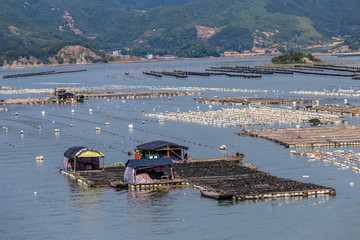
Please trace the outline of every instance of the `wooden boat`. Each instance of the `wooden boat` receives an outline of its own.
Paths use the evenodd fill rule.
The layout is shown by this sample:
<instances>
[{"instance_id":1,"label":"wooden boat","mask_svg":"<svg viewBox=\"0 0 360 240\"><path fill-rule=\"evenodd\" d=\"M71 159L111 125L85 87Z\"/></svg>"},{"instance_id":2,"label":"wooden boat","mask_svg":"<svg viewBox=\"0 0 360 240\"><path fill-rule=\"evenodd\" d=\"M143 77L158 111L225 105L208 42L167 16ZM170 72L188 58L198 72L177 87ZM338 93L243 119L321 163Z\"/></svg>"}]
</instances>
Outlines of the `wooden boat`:
<instances>
[{"instance_id":1,"label":"wooden boat","mask_svg":"<svg viewBox=\"0 0 360 240\"><path fill-rule=\"evenodd\" d=\"M360 76L359 75L356 75L352 76L352 79L355 80L359 80L360 78Z\"/></svg>"},{"instance_id":2,"label":"wooden boat","mask_svg":"<svg viewBox=\"0 0 360 240\"><path fill-rule=\"evenodd\" d=\"M120 189L129 187L128 186L128 184L121 181L114 181L110 182L110 185L114 188L118 188Z\"/></svg>"},{"instance_id":3,"label":"wooden boat","mask_svg":"<svg viewBox=\"0 0 360 240\"><path fill-rule=\"evenodd\" d=\"M201 195L205 197L214 199L218 200L231 199L232 197L232 195L221 194L215 191L211 190L201 190Z\"/></svg>"}]
</instances>

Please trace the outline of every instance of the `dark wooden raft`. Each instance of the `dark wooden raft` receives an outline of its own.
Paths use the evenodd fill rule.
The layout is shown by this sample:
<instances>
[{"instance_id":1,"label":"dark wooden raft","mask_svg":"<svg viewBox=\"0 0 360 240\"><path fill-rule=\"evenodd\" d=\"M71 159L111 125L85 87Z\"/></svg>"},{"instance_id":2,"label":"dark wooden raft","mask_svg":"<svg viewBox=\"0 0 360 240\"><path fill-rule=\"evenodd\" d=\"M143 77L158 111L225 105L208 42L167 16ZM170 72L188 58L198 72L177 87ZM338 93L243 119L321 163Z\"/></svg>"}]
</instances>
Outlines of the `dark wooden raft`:
<instances>
[{"instance_id":1,"label":"dark wooden raft","mask_svg":"<svg viewBox=\"0 0 360 240\"><path fill-rule=\"evenodd\" d=\"M176 164L174 169L179 177L188 181L192 185L199 188L203 191L212 192L213 198L220 199L227 199L246 200L271 198L305 196L326 194L335 195L335 189L329 188L323 186L286 179L274 176L267 173L255 170L236 164L230 163L226 161L213 161L211 162L200 162Z\"/></svg>"},{"instance_id":2,"label":"dark wooden raft","mask_svg":"<svg viewBox=\"0 0 360 240\"><path fill-rule=\"evenodd\" d=\"M73 172L69 172L62 169L60 171L65 174L68 175L73 178L87 186L92 187L111 187L110 183L113 182L122 182L124 178L125 167L107 167L103 170L81 171Z\"/></svg>"},{"instance_id":3,"label":"dark wooden raft","mask_svg":"<svg viewBox=\"0 0 360 240\"><path fill-rule=\"evenodd\" d=\"M309 183L304 183L278 177L237 164L232 163L224 160L219 161L203 162L176 163L173 167L176 176L175 180L182 179L181 181L186 181L189 185L200 189L202 193L208 193L208 196L216 199L227 199L246 200L272 198L313 196L320 195L335 195L335 189ZM76 173L60 170L65 174L69 175L85 185L99 187L106 187L123 188L128 186L123 183L124 167L109 167L104 170L76 172Z\"/></svg>"}]
</instances>

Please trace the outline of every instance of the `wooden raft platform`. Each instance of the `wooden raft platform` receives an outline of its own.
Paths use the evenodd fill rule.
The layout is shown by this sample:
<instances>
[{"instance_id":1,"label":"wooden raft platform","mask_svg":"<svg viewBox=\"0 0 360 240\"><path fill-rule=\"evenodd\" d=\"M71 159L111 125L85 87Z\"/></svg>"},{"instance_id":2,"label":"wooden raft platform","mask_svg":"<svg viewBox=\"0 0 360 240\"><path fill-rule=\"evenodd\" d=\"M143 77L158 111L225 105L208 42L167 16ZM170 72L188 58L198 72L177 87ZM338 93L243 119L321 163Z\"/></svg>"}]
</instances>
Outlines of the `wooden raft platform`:
<instances>
[{"instance_id":1,"label":"wooden raft platform","mask_svg":"<svg viewBox=\"0 0 360 240\"><path fill-rule=\"evenodd\" d=\"M298 99L297 100L293 99L268 98L254 97L247 97L234 96L230 97L223 97L199 98L195 98L196 101L202 103L213 104L234 105L272 105L291 104L295 102L297 104L311 103L315 103L317 101L321 100L320 98L316 98Z\"/></svg>"},{"instance_id":2,"label":"wooden raft platform","mask_svg":"<svg viewBox=\"0 0 360 240\"><path fill-rule=\"evenodd\" d=\"M196 95L200 95L203 93L195 92L80 92L77 94L81 94L85 95L90 98L100 98L117 99L121 99L140 98L149 98L160 97L181 96Z\"/></svg>"},{"instance_id":3,"label":"wooden raft platform","mask_svg":"<svg viewBox=\"0 0 360 240\"><path fill-rule=\"evenodd\" d=\"M58 102L58 99L55 97L45 97L43 98L28 98L10 99L0 99L0 105L6 105L23 104L41 104L50 103L54 103Z\"/></svg>"},{"instance_id":4,"label":"wooden raft platform","mask_svg":"<svg viewBox=\"0 0 360 240\"><path fill-rule=\"evenodd\" d=\"M299 106L295 109L307 111L319 112L335 114L343 115L356 116L360 116L360 105L325 105L321 106L310 106L301 107Z\"/></svg>"},{"instance_id":5,"label":"wooden raft platform","mask_svg":"<svg viewBox=\"0 0 360 240\"><path fill-rule=\"evenodd\" d=\"M209 197L220 199L227 199L244 200L289 197L301 197L315 195L336 195L335 189L309 183L304 183L278 177L237 164L232 163L224 160L219 161L180 163L174 164L173 168L176 178L173 180L162 181L150 184L138 183L140 184L126 184L123 182L125 167L108 167L103 170L74 172L70 172L63 170L59 170L64 174L89 187L102 187L127 188L135 190L177 186L176 187L192 186L199 189L203 192L211 193Z\"/></svg>"},{"instance_id":6,"label":"wooden raft platform","mask_svg":"<svg viewBox=\"0 0 360 240\"><path fill-rule=\"evenodd\" d=\"M333 127L320 127L298 128L274 129L245 130L240 133L236 133L236 135L247 135L255 137L259 137L267 139L281 144L287 147L292 148L308 147L312 148L319 147L333 147L356 146L360 146L360 126L337 126Z\"/></svg>"},{"instance_id":7,"label":"wooden raft platform","mask_svg":"<svg viewBox=\"0 0 360 240\"><path fill-rule=\"evenodd\" d=\"M335 189L309 183L304 183L288 179L278 177L259 171L225 161L214 161L210 162L200 162L175 164L174 168L179 177L183 179L187 179L191 185L198 188L203 192L212 193L202 195L217 199L255 200L271 198L294 197L301 197L315 195L336 195Z\"/></svg>"},{"instance_id":8,"label":"wooden raft platform","mask_svg":"<svg viewBox=\"0 0 360 240\"><path fill-rule=\"evenodd\" d=\"M122 92L118 93L110 92L111 93L103 92L79 92L76 94L81 94L85 95L89 98L98 98L119 99L123 99L146 98L161 97L180 96L196 95L200 95L203 93L195 92ZM55 97L46 97L42 98L30 98L8 99L0 99L0 105L26 104L41 104L61 102L67 102L65 101L59 100Z\"/></svg>"}]
</instances>

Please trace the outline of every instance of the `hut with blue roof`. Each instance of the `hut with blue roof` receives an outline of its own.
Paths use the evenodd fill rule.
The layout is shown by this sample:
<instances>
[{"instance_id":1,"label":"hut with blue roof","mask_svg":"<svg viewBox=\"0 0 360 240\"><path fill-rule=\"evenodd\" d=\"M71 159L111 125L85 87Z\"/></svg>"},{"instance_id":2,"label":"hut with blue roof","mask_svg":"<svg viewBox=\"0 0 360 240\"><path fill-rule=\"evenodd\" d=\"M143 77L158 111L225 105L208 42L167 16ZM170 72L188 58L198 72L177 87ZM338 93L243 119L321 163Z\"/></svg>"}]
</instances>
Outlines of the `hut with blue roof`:
<instances>
[{"instance_id":1,"label":"hut with blue roof","mask_svg":"<svg viewBox=\"0 0 360 240\"><path fill-rule=\"evenodd\" d=\"M126 183L133 184L155 183L160 182L165 180L168 181L173 179L173 169L172 171L173 161L169 158L159 158L155 159L133 159L127 161L124 176L124 180ZM167 168L169 168L169 173L166 172Z\"/></svg>"}]
</instances>

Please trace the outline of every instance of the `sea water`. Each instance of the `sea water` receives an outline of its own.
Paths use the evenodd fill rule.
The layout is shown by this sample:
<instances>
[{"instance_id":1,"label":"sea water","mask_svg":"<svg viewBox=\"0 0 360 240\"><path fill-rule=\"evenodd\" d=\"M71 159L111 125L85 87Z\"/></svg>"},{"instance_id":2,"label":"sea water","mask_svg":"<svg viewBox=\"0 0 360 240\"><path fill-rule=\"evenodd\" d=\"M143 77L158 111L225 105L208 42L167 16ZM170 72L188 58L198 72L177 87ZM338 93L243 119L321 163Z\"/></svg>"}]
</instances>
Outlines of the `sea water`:
<instances>
[{"instance_id":1,"label":"sea water","mask_svg":"<svg viewBox=\"0 0 360 240\"><path fill-rule=\"evenodd\" d=\"M158 119L143 117L142 112L146 113L209 110L208 104L195 103L194 96L174 97L127 99L90 99L84 103L20 105L0 106L7 109L0 112L0 239L306 239L358 239L360 218L360 175L348 169L342 170L319 161L308 161L306 157L292 156L288 148L264 139L233 135L244 129L290 127L295 126L242 126L222 128L206 125L167 120L160 124ZM133 150L135 146L152 140L165 140L189 146L191 158L211 158L239 152L246 154L245 162L254 164L262 171L278 176L322 185L336 189L336 196L279 199L262 201L217 201L202 197L199 191L190 187L157 191L116 191L110 188L86 188L58 172L63 163L63 153L72 146L86 146L104 152L106 165L129 160L127 152ZM316 95L302 95L289 93L293 91L317 91L360 90L359 82L348 78L300 75L265 75L260 79L229 78L224 76L201 77L191 76L186 79L164 77L160 79L142 74L143 71L171 71L175 70L202 71L211 66L233 66L240 65L259 66L270 62L270 58L240 58L234 59L182 60L177 61L58 67L42 67L30 71L88 69L84 72L1 80L1 84L9 87L1 91L0 99L11 98L44 97L44 92L51 92L54 87L86 87L109 92L144 91L164 91L168 88L204 93L198 97L233 96L294 98L319 97ZM359 67L360 57L322 57L328 62L351 62ZM321 100L319 104L332 103L343 104L345 96L320 96L331 99ZM19 73L31 70L25 69L1 69L0 75ZM319 149L324 151L345 150L360 152L359 147ZM350 104L359 104L359 97L346 96ZM359 124L358 117L344 117L353 125ZM234 106L214 105L212 111ZM227 145L227 151L221 151L218 146ZM44 161L36 161L36 156L43 156ZM128 124L133 124L133 130L129 129ZM25 90L24 94L17 94L20 90ZM94 131L98 126L103 131ZM26 93L35 89L35 93Z\"/></svg>"}]
</instances>

